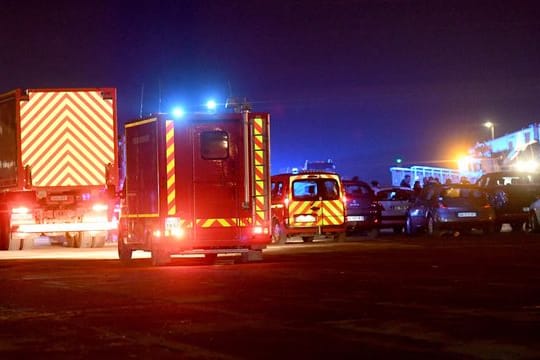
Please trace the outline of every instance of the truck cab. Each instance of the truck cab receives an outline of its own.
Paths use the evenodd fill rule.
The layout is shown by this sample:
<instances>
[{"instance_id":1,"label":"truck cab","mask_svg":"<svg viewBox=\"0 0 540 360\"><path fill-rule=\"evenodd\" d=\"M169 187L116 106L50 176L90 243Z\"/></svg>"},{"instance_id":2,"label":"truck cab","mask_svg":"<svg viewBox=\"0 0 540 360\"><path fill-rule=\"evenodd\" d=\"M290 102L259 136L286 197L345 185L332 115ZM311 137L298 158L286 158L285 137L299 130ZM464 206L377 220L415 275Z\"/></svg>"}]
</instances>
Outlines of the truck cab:
<instances>
[{"instance_id":1,"label":"truck cab","mask_svg":"<svg viewBox=\"0 0 540 360\"><path fill-rule=\"evenodd\" d=\"M271 179L271 183L273 242L283 244L291 237L298 236L305 242L313 242L315 235L325 235L333 237L336 241L343 241L345 237L345 220L346 212L344 190L340 175L333 173L317 171L313 172L304 172L297 174L289 173L274 175Z\"/></svg>"}]
</instances>

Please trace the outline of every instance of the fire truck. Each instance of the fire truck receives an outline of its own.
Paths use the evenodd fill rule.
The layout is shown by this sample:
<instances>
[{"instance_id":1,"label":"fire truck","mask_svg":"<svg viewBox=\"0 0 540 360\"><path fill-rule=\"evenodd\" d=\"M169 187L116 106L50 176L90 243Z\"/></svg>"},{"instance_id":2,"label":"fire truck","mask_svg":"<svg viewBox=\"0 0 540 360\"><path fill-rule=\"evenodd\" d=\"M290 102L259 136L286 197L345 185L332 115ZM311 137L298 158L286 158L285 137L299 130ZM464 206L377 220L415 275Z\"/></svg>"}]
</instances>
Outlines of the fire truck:
<instances>
[{"instance_id":1,"label":"fire truck","mask_svg":"<svg viewBox=\"0 0 540 360\"><path fill-rule=\"evenodd\" d=\"M119 227L118 250L119 258L124 262L129 262L135 250L150 251L153 265L162 265L168 263L174 254L203 254L208 262L214 262L219 254L240 254L243 261L256 261L262 259L262 251L271 240L270 211L270 189L269 114L243 110L239 112L206 114L192 114L180 119L172 119L163 113L125 123L125 140L126 180L122 195L122 206Z\"/></svg>"},{"instance_id":2,"label":"fire truck","mask_svg":"<svg viewBox=\"0 0 540 360\"><path fill-rule=\"evenodd\" d=\"M110 232L115 230L117 225L114 210L117 180L116 88L83 88L77 89L29 89L25 91L19 89L0 95L0 250L15 250L33 247L38 238L46 234L48 239L61 239L63 245L82 247L103 246Z\"/></svg>"}]
</instances>

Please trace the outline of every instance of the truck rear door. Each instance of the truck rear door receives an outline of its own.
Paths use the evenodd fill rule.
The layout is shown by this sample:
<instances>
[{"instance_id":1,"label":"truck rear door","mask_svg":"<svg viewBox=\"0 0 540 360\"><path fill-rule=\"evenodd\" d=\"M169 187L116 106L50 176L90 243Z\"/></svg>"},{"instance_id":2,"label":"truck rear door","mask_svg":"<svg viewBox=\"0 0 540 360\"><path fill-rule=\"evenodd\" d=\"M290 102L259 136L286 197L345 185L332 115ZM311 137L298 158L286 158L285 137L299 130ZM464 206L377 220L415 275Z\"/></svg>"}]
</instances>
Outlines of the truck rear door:
<instances>
[{"instance_id":1,"label":"truck rear door","mask_svg":"<svg viewBox=\"0 0 540 360\"><path fill-rule=\"evenodd\" d=\"M244 171L243 156L242 126L238 120L230 120L217 124L209 122L203 122L193 128L192 137L194 149L193 156L193 186L194 228L196 241L206 243L211 242L218 246L226 242L240 239L239 228L241 217L241 211L243 175Z\"/></svg>"}]
</instances>

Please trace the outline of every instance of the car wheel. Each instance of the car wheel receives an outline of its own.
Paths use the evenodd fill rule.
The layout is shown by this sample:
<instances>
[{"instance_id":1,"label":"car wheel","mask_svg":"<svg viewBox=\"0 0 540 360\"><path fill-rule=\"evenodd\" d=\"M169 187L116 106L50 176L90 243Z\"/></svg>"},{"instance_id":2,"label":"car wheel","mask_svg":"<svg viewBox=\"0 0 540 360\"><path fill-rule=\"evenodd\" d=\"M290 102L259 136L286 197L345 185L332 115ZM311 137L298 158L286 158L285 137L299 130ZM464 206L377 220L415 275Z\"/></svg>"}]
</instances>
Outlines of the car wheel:
<instances>
[{"instance_id":1,"label":"car wheel","mask_svg":"<svg viewBox=\"0 0 540 360\"><path fill-rule=\"evenodd\" d=\"M308 243L312 243L314 240L314 236L302 236L302 238L303 242Z\"/></svg>"},{"instance_id":2,"label":"car wheel","mask_svg":"<svg viewBox=\"0 0 540 360\"><path fill-rule=\"evenodd\" d=\"M502 230L502 226L503 224L498 222L494 224L494 230L496 233L500 233Z\"/></svg>"},{"instance_id":3,"label":"car wheel","mask_svg":"<svg viewBox=\"0 0 540 360\"><path fill-rule=\"evenodd\" d=\"M427 224L427 229L428 235L433 236L437 236L437 237L442 235L442 231L440 230L438 225L433 216L429 216Z\"/></svg>"},{"instance_id":4,"label":"car wheel","mask_svg":"<svg viewBox=\"0 0 540 360\"><path fill-rule=\"evenodd\" d=\"M393 232L396 234L399 234L403 233L403 227L401 226L397 226L393 228Z\"/></svg>"},{"instance_id":5,"label":"car wheel","mask_svg":"<svg viewBox=\"0 0 540 360\"><path fill-rule=\"evenodd\" d=\"M533 211L531 211L529 215L529 222L530 232L536 233L540 232L540 224L538 220L538 218L535 212Z\"/></svg>"}]
</instances>

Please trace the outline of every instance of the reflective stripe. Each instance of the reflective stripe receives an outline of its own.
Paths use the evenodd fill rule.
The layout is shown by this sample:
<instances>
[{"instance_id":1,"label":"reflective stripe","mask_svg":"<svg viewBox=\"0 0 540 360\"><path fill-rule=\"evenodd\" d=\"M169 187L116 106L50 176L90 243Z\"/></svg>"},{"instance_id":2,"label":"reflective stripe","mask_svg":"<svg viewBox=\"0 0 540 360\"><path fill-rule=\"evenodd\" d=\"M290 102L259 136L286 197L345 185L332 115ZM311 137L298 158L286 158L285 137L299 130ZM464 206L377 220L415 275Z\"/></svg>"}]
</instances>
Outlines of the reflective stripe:
<instances>
[{"instance_id":1,"label":"reflective stripe","mask_svg":"<svg viewBox=\"0 0 540 360\"><path fill-rule=\"evenodd\" d=\"M174 135L174 122L171 120L166 120L166 154L167 176L167 211L168 215L175 215L176 211L175 172L175 158Z\"/></svg>"}]
</instances>

